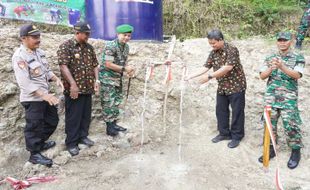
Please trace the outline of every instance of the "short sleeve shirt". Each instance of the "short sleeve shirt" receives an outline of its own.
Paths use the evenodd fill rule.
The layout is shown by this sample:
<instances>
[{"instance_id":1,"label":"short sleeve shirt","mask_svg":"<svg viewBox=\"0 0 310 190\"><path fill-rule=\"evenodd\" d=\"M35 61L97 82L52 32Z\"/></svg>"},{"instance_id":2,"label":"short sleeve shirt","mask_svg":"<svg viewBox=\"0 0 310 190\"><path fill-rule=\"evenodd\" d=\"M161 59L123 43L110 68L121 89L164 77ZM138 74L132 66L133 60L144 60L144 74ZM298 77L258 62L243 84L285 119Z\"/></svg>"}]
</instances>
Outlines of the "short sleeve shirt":
<instances>
[{"instance_id":1,"label":"short sleeve shirt","mask_svg":"<svg viewBox=\"0 0 310 190\"><path fill-rule=\"evenodd\" d=\"M12 58L12 64L17 82L20 88L20 102L37 101L43 101L42 98L34 95L34 91L41 90L42 92L47 94L49 90L49 80L51 80L54 75L52 71L50 70L49 65L46 58L45 52L41 49L31 50L27 48L22 44L15 52Z\"/></svg>"},{"instance_id":2,"label":"short sleeve shirt","mask_svg":"<svg viewBox=\"0 0 310 190\"><path fill-rule=\"evenodd\" d=\"M102 60L102 64L100 66L99 79L102 84L107 84L115 86L120 86L122 78L122 74L106 68L106 61L108 61L120 66L125 66L128 56L129 52L129 48L128 44L120 44L116 38L115 40L107 42L103 50Z\"/></svg>"},{"instance_id":3,"label":"short sleeve shirt","mask_svg":"<svg viewBox=\"0 0 310 190\"><path fill-rule=\"evenodd\" d=\"M90 94L94 93L95 73L94 68L98 66L98 62L93 46L88 43L82 44L79 43L73 38L61 44L57 52L58 60L58 65L66 65L71 73L77 85L80 90L79 94ZM70 91L70 86L69 82L65 80L62 74L62 78L65 90L64 93L69 95Z\"/></svg>"},{"instance_id":4,"label":"short sleeve shirt","mask_svg":"<svg viewBox=\"0 0 310 190\"><path fill-rule=\"evenodd\" d=\"M241 92L246 90L246 80L243 68L240 62L239 53L238 49L234 46L230 44L226 43L224 43L224 47L222 49L216 50L212 50L204 66L210 69L211 67L215 71L219 70L222 66L229 65L233 66L233 69L223 76L219 78L217 78L218 84L218 86L217 93L221 95L230 95L236 93Z\"/></svg>"},{"instance_id":5,"label":"short sleeve shirt","mask_svg":"<svg viewBox=\"0 0 310 190\"><path fill-rule=\"evenodd\" d=\"M265 94L264 99L266 105L271 105L272 107L286 109L297 109L298 91L298 83L296 79L292 78L283 72L279 69L273 70L267 81L267 86ZM267 57L264 62L260 69L260 72L264 72L271 66L270 63L273 58L281 59L286 67L293 70L299 72L302 76L305 65L305 61L304 57L300 54L294 52L290 52L287 54L282 56L278 53L273 54Z\"/></svg>"}]
</instances>

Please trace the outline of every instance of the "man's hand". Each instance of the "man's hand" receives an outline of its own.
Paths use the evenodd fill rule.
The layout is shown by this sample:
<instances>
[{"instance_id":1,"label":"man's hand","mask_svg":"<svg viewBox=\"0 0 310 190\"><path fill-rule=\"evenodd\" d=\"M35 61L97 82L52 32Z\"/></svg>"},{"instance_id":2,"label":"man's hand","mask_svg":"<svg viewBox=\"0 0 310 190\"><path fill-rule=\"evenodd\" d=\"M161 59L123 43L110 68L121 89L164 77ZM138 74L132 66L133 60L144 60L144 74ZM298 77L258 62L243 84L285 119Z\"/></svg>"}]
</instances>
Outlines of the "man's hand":
<instances>
[{"instance_id":1,"label":"man's hand","mask_svg":"<svg viewBox=\"0 0 310 190\"><path fill-rule=\"evenodd\" d=\"M127 66L125 66L125 71L127 75L127 76L131 78L132 76L133 78L135 74L135 70L134 67L133 67L129 65Z\"/></svg>"},{"instance_id":2,"label":"man's hand","mask_svg":"<svg viewBox=\"0 0 310 190\"><path fill-rule=\"evenodd\" d=\"M172 61L170 60L166 60L165 63L165 65L171 65Z\"/></svg>"},{"instance_id":3,"label":"man's hand","mask_svg":"<svg viewBox=\"0 0 310 190\"><path fill-rule=\"evenodd\" d=\"M209 79L208 75L204 75L206 76L202 76L199 80L199 83L202 84L206 83L210 80Z\"/></svg>"},{"instance_id":4,"label":"man's hand","mask_svg":"<svg viewBox=\"0 0 310 190\"><path fill-rule=\"evenodd\" d=\"M72 84L70 88L70 96L73 100L74 99L78 98L79 89L76 84Z\"/></svg>"},{"instance_id":5,"label":"man's hand","mask_svg":"<svg viewBox=\"0 0 310 190\"><path fill-rule=\"evenodd\" d=\"M95 80L94 87L95 95L98 96L99 95L100 83L96 81Z\"/></svg>"},{"instance_id":6,"label":"man's hand","mask_svg":"<svg viewBox=\"0 0 310 190\"><path fill-rule=\"evenodd\" d=\"M52 94L43 94L42 97L42 99L50 104L51 106L56 105L59 103L59 99L57 98Z\"/></svg>"},{"instance_id":7,"label":"man's hand","mask_svg":"<svg viewBox=\"0 0 310 190\"><path fill-rule=\"evenodd\" d=\"M59 88L60 87L62 93L64 91L64 87L62 82L57 76L56 78L56 84Z\"/></svg>"},{"instance_id":8,"label":"man's hand","mask_svg":"<svg viewBox=\"0 0 310 190\"><path fill-rule=\"evenodd\" d=\"M282 69L284 65L283 64L282 60L281 60L277 58L273 58L272 61L272 65L276 67L277 68Z\"/></svg>"}]
</instances>

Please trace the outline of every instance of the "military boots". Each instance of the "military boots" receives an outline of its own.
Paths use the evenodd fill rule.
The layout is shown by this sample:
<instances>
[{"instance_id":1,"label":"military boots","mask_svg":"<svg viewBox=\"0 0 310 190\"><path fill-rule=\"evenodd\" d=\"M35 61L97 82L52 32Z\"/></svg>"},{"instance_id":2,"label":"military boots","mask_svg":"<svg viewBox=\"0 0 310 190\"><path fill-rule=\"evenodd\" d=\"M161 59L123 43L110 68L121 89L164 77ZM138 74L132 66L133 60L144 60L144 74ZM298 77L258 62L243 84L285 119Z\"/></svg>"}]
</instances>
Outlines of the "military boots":
<instances>
[{"instance_id":1,"label":"military boots","mask_svg":"<svg viewBox=\"0 0 310 190\"><path fill-rule=\"evenodd\" d=\"M119 132L114 128L114 126L113 122L106 122L106 126L107 126L106 130L106 134L110 136L114 136L118 135Z\"/></svg>"},{"instance_id":2,"label":"military boots","mask_svg":"<svg viewBox=\"0 0 310 190\"><path fill-rule=\"evenodd\" d=\"M287 164L288 168L293 169L297 167L301 158L300 149L292 149L292 152L289 160Z\"/></svg>"}]
</instances>

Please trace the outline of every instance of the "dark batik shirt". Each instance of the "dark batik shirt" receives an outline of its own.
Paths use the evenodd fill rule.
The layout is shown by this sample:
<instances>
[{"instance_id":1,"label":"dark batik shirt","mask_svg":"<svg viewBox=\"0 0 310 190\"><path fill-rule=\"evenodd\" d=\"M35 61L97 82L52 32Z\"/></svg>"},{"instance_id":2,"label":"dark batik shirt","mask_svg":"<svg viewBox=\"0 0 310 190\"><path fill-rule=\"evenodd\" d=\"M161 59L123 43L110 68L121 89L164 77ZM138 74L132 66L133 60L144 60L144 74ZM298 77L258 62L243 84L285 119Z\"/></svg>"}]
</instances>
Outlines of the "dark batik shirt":
<instances>
[{"instance_id":1,"label":"dark batik shirt","mask_svg":"<svg viewBox=\"0 0 310 190\"><path fill-rule=\"evenodd\" d=\"M218 82L218 88L217 93L221 95L228 95L246 90L246 80L242 65L241 65L239 56L239 52L237 48L231 44L225 43L223 48L219 50L212 50L209 56L205 65L203 65L209 69L213 67L214 72L220 69L222 66L227 65L232 65L233 69L223 76L219 78L217 78Z\"/></svg>"},{"instance_id":2,"label":"dark batik shirt","mask_svg":"<svg viewBox=\"0 0 310 190\"><path fill-rule=\"evenodd\" d=\"M57 52L58 58L58 65L67 65L69 70L77 85L80 90L79 93L82 94L90 94L94 93L94 89L95 77L94 68L98 66L98 61L93 47L89 43L83 44L78 43L74 38L72 38L62 44L59 48ZM66 81L62 74L62 78L65 89L64 93L69 95L70 91L70 84Z\"/></svg>"}]
</instances>

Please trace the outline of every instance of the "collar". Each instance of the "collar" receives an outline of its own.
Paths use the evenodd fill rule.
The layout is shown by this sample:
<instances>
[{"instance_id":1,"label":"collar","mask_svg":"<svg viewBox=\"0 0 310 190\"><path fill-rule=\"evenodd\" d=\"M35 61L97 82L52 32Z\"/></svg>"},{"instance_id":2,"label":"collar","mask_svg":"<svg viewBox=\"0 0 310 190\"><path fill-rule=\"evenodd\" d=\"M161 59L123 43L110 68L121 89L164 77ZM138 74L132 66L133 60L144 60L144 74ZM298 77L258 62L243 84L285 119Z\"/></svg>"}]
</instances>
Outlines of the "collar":
<instances>
[{"instance_id":1,"label":"collar","mask_svg":"<svg viewBox=\"0 0 310 190\"><path fill-rule=\"evenodd\" d=\"M74 44L74 46L86 46L87 44L88 43L83 43L83 44L78 42L74 36L72 39L72 40Z\"/></svg>"},{"instance_id":2,"label":"collar","mask_svg":"<svg viewBox=\"0 0 310 190\"><path fill-rule=\"evenodd\" d=\"M281 57L292 57L293 55L293 53L291 49L285 54L281 54L281 53L282 52L278 51L277 55Z\"/></svg>"},{"instance_id":3,"label":"collar","mask_svg":"<svg viewBox=\"0 0 310 190\"><path fill-rule=\"evenodd\" d=\"M125 43L120 43L117 37L115 40L117 45L120 47L123 47L127 44Z\"/></svg>"},{"instance_id":4,"label":"collar","mask_svg":"<svg viewBox=\"0 0 310 190\"><path fill-rule=\"evenodd\" d=\"M21 44L20 48L30 54L34 54L36 52L36 48L35 50L32 50L27 47L23 44Z\"/></svg>"}]
</instances>

